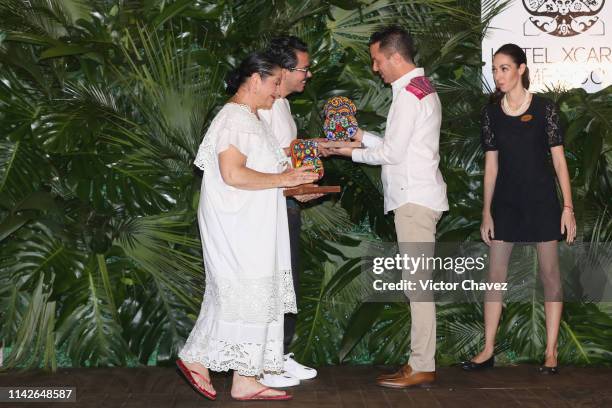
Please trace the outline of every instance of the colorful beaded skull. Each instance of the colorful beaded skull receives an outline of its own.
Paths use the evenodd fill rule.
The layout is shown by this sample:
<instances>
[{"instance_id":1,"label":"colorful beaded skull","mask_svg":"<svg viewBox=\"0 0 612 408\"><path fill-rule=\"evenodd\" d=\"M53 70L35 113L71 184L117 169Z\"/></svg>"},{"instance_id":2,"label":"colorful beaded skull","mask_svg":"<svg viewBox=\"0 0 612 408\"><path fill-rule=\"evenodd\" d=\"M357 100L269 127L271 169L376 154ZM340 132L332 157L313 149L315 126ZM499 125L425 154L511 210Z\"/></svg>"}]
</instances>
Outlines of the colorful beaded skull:
<instances>
[{"instance_id":1,"label":"colorful beaded skull","mask_svg":"<svg viewBox=\"0 0 612 408\"><path fill-rule=\"evenodd\" d=\"M356 105L349 98L342 96L336 96L329 99L324 106L324 112L326 117L329 114L339 113L347 116L351 115L354 116L357 111Z\"/></svg>"},{"instance_id":2,"label":"colorful beaded skull","mask_svg":"<svg viewBox=\"0 0 612 408\"><path fill-rule=\"evenodd\" d=\"M318 143L312 140L298 139L294 139L290 145L290 149L292 162L294 168L298 168L303 166L310 165L314 166L314 172L318 173L320 178L322 178L324 173L323 163L319 157Z\"/></svg>"},{"instance_id":3,"label":"colorful beaded skull","mask_svg":"<svg viewBox=\"0 0 612 408\"><path fill-rule=\"evenodd\" d=\"M336 96L328 100L324 107L325 122L323 128L326 139L333 141L347 141L353 137L356 133L358 128L358 124L355 116L357 109L354 103L348 98L341 96Z\"/></svg>"}]
</instances>

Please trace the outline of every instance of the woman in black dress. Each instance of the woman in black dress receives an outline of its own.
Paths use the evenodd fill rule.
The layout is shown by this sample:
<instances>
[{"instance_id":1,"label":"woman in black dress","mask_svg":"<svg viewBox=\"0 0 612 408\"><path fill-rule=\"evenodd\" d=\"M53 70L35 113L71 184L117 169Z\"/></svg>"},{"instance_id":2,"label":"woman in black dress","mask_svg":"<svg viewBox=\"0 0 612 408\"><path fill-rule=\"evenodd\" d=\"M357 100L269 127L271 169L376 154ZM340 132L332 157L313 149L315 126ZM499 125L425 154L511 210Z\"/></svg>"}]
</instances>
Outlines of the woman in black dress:
<instances>
[{"instance_id":1,"label":"woman in black dress","mask_svg":"<svg viewBox=\"0 0 612 408\"><path fill-rule=\"evenodd\" d=\"M557 245L564 235L569 244L574 240L576 233L569 174L564 154L562 132L560 127L558 110L554 102L528 92L529 80L525 52L515 44L505 44L493 56L493 74L497 89L490 102L482 111L482 145L485 152L484 203L481 230L482 239L490 246L489 281L494 282L505 282L510 256L514 242L536 243L541 278L544 289L547 340L544 363L540 370L542 374L557 374L557 341L562 309L562 295ZM487 294L484 307L485 333L485 348L470 360L462 363L463 369L470 371L493 366L495 337L502 309L500 292ZM563 207L559 204L554 176L548 166L549 151L563 196Z\"/></svg>"}]
</instances>

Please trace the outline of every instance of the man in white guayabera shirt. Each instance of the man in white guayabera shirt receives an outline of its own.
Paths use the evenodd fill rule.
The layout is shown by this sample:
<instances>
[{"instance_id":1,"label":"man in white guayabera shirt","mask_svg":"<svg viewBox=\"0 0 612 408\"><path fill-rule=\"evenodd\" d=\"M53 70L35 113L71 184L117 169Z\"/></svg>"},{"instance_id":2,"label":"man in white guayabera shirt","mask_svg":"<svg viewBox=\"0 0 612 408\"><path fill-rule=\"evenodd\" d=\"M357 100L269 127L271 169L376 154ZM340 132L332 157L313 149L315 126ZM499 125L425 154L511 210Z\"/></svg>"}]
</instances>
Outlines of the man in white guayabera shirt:
<instances>
[{"instance_id":1,"label":"man in white guayabera shirt","mask_svg":"<svg viewBox=\"0 0 612 408\"><path fill-rule=\"evenodd\" d=\"M281 147L288 151L289 145L297 136L297 127L291 113L290 106L287 96L293 93L303 91L308 79L312 77L308 49L305 43L295 36L285 36L272 39L266 52L281 66L282 70L280 89L280 96L274 103L270 110L258 110L258 116L269 124ZM302 365L293 359L293 353L289 353L288 348L295 333L296 321L296 315L286 313L284 324L284 349L285 355L284 372L280 374L264 374L260 382L269 387L285 387L297 385L303 380L314 378L317 374L315 369ZM299 202L289 197L287 203L291 253L291 261L294 289L297 297L299 286L299 240L301 225L301 218Z\"/></svg>"},{"instance_id":2,"label":"man in white guayabera shirt","mask_svg":"<svg viewBox=\"0 0 612 408\"><path fill-rule=\"evenodd\" d=\"M422 69L413 64L415 52L412 38L408 32L398 26L391 26L374 33L370 40L370 51L373 71L379 74L385 84L391 84L393 97L387 119L384 139L359 129L354 139L362 142L365 148L347 148L323 149L323 155L336 154L350 157L356 162L382 166L382 179L384 194L384 212L393 211L400 252L412 257L433 256L436 229L436 225L443 211L448 210L446 187L439 169L439 143L441 120L441 104L436 91ZM394 388L403 388L435 382L436 318L432 294L419 292L420 282L431 278L431 271L421 269L412 275L403 270L403 278L416 281L416 291L407 291L411 309L411 351L409 361L398 372L388 375L382 375L377 378L378 385Z\"/></svg>"}]
</instances>

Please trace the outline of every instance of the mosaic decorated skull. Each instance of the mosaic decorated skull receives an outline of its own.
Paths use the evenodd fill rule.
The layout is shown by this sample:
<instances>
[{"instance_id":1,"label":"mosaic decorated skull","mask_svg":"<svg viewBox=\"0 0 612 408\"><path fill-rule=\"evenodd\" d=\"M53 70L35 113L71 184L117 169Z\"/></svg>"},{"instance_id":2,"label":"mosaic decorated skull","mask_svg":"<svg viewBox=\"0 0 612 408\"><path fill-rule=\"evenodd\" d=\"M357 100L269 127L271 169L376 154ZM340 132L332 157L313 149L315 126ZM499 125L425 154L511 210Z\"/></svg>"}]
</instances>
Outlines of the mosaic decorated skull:
<instances>
[{"instance_id":1,"label":"mosaic decorated skull","mask_svg":"<svg viewBox=\"0 0 612 408\"><path fill-rule=\"evenodd\" d=\"M356 105L349 98L342 96L336 96L329 99L324 106L324 112L326 117L329 114L339 113L346 116L351 115L355 115L357 111Z\"/></svg>"},{"instance_id":2,"label":"mosaic decorated skull","mask_svg":"<svg viewBox=\"0 0 612 408\"><path fill-rule=\"evenodd\" d=\"M353 137L356 133L358 128L358 123L355 116L357 109L354 103L348 98L341 96L337 96L328 100L324 107L324 111L325 119L323 129L326 139L333 141L347 141Z\"/></svg>"},{"instance_id":3,"label":"mosaic decorated skull","mask_svg":"<svg viewBox=\"0 0 612 408\"><path fill-rule=\"evenodd\" d=\"M337 113L326 117L324 124L324 130L326 139L334 141L348 141L357 133L358 125L355 117L351 115L344 115Z\"/></svg>"},{"instance_id":4,"label":"mosaic decorated skull","mask_svg":"<svg viewBox=\"0 0 612 408\"><path fill-rule=\"evenodd\" d=\"M319 174L319 178L323 178L324 171L323 164L319 156L318 142L312 140L296 139L291 143L290 148L292 163L294 168L310 165L315 166L313 171Z\"/></svg>"}]
</instances>

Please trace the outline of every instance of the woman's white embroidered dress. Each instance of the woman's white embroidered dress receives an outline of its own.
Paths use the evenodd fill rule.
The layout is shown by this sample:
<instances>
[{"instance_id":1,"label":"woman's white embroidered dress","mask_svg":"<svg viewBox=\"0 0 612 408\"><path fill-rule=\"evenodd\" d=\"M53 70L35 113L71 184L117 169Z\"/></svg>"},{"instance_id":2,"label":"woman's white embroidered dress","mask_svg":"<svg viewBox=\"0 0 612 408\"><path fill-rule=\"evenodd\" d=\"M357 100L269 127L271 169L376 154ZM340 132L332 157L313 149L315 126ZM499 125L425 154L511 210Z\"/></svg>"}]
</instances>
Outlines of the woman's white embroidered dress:
<instances>
[{"instance_id":1,"label":"woman's white embroidered dress","mask_svg":"<svg viewBox=\"0 0 612 408\"><path fill-rule=\"evenodd\" d=\"M283 314L297 312L292 281L286 203L281 189L247 190L235 188L226 184L220 174L218 155L232 145L247 157L246 167L265 173L281 173L284 169L285 156L265 122L261 121L244 105L229 103L224 106L213 120L199 148L195 163L204 173L198 210L198 219L203 247L206 285L202 307L196 323L179 356L183 361L199 363L215 371L237 370L240 374L250 376L259 375L263 372L281 372L283 365Z\"/></svg>"}]
</instances>

